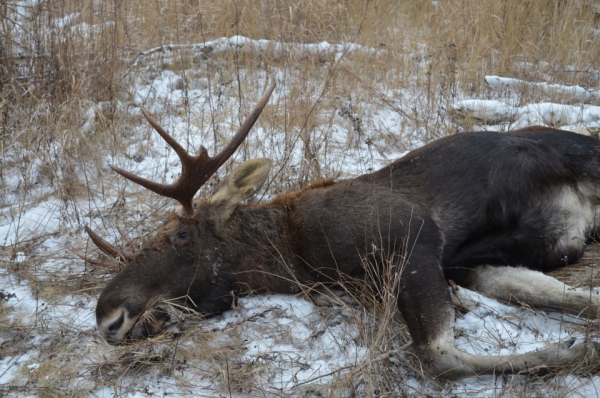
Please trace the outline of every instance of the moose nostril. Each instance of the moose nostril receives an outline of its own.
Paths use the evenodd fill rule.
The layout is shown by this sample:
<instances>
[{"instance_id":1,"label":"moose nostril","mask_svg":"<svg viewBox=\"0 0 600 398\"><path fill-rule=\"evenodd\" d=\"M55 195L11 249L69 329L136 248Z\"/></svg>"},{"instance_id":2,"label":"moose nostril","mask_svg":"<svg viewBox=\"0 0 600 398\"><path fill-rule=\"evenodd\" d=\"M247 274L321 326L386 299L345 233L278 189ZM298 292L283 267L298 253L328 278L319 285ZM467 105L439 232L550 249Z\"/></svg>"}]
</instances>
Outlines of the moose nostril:
<instances>
[{"instance_id":1,"label":"moose nostril","mask_svg":"<svg viewBox=\"0 0 600 398\"><path fill-rule=\"evenodd\" d=\"M117 330L123 325L124 319L124 312L121 312L121 314L119 318L114 322L109 325L107 329L109 333L110 332L113 332Z\"/></svg>"}]
</instances>

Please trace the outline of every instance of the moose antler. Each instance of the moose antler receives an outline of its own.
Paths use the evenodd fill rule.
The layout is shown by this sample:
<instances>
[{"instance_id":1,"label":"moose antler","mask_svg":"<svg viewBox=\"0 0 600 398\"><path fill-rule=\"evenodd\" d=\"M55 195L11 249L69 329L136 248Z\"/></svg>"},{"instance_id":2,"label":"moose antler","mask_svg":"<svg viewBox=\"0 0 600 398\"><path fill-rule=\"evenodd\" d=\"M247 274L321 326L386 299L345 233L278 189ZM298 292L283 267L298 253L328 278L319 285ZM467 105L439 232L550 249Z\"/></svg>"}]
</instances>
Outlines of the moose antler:
<instances>
[{"instance_id":1,"label":"moose antler","mask_svg":"<svg viewBox=\"0 0 600 398\"><path fill-rule=\"evenodd\" d=\"M123 259L127 262L132 261L135 256L131 253L126 253L110 244L87 226L84 226L85 230L94 244L103 252L111 257L117 258L119 257Z\"/></svg>"},{"instance_id":2,"label":"moose antler","mask_svg":"<svg viewBox=\"0 0 600 398\"><path fill-rule=\"evenodd\" d=\"M200 147L196 156L192 156L182 147L151 117L142 109L143 114L150 124L175 151L178 155L182 164L182 172L178 180L172 184L160 184L143 178L112 165L109 165L112 169L126 178L160 195L175 199L183 206L179 216L189 218L194 218L193 198L200 188L234 152L243 141L258 118L275 87L273 83L244 122L228 145L216 156L210 157L204 147Z\"/></svg>"}]
</instances>

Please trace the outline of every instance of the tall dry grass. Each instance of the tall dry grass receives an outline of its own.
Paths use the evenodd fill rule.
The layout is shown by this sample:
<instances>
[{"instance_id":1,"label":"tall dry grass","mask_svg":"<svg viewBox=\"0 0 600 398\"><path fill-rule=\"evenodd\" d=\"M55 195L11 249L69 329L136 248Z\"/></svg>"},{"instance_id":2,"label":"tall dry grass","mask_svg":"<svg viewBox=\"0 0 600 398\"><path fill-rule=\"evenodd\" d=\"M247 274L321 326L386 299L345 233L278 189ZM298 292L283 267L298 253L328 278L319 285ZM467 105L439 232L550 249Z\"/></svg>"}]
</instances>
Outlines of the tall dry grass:
<instances>
[{"instance_id":1,"label":"tall dry grass","mask_svg":"<svg viewBox=\"0 0 600 398\"><path fill-rule=\"evenodd\" d=\"M408 123L409 129L425 125L430 132L444 124L446 100L460 94L485 92L484 74L495 74L594 87L598 85L597 61L600 57L598 4L594 1L462 1L426 2L366 1L233 1L217 2L181 1L127 2L114 0L109 2L56 0L47 0L25 5L4 2L0 8L0 53L2 109L0 127L4 137L18 135L23 142L38 144L45 137L55 137L58 131L71 130L80 123L83 102L110 102L120 97L133 80L124 78L127 68L140 52L160 45L196 43L237 35L288 43L351 42L385 50L379 58L357 56L350 61L352 69L374 86L391 93L411 86L424 94L423 107ZM206 67L213 76L223 69L235 74L240 68L256 70L275 61L258 57L222 57L216 65L195 63L182 52L167 67L177 70ZM355 81L328 86L329 96L372 96ZM322 66L308 60L289 58L277 62L306 74ZM432 115L437 122L433 128L429 127Z\"/></svg>"},{"instance_id":2,"label":"tall dry grass","mask_svg":"<svg viewBox=\"0 0 600 398\"><path fill-rule=\"evenodd\" d=\"M109 101L122 94L124 69L140 51L166 44L195 43L236 35L293 43L313 43L324 41L335 43L355 42L367 46L389 50L389 56L375 62L362 60L351 66L363 76L396 84L419 78L427 88L436 89L457 84L456 90L481 90L483 74L505 74L520 78L525 72L539 79L553 78L563 82L595 86L598 80L593 66L600 55L600 46L596 39L600 25L597 2L544 0L535 2L509 1L490 1L398 2L389 0L377 1L233 1L217 2L181 1L127 2L114 0L110 2L48 0L26 5L5 2L0 8L2 40L1 54L3 98L10 98L12 104L32 112L34 103L48 102L57 106L75 98L96 101ZM234 67L259 67L262 60L247 58ZM174 68L187 66L184 59L174 59ZM431 62L415 62L414 57L421 57ZM425 66L422 71L414 70L419 64ZM295 68L308 67L299 62Z\"/></svg>"}]
</instances>

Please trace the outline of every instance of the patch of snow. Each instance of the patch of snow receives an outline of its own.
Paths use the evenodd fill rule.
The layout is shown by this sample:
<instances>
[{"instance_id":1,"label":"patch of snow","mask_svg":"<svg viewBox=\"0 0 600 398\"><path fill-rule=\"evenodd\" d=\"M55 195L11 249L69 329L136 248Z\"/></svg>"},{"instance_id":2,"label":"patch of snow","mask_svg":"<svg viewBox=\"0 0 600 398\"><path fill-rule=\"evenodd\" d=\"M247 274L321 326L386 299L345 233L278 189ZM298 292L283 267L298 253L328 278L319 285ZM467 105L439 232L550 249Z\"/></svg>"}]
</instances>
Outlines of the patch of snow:
<instances>
[{"instance_id":1,"label":"patch of snow","mask_svg":"<svg viewBox=\"0 0 600 398\"><path fill-rule=\"evenodd\" d=\"M469 115L488 124L499 124L503 123L510 124L511 130L536 125L561 126L568 129L595 127L600 125L600 106L586 105L569 105L547 102L530 104L520 107L507 104L497 100L464 99L456 101L451 107L461 114Z\"/></svg>"},{"instance_id":2,"label":"patch of snow","mask_svg":"<svg viewBox=\"0 0 600 398\"><path fill-rule=\"evenodd\" d=\"M343 56L358 52L364 52L368 54L376 54L379 50L362 46L355 43L343 44L331 44L325 41L318 43L285 43L277 41L262 39L257 40L238 35L228 38L221 38L203 43L187 44L176 45L172 44L159 46L142 52L132 64L129 69L136 67L142 59L156 53L161 53L170 52L181 49L186 49L195 50L195 57L200 57L217 56L222 53L234 50L242 54L257 56L268 53L271 56L276 58L287 57L291 53L300 53L319 57L322 62L328 60L339 60Z\"/></svg>"},{"instance_id":3,"label":"patch of snow","mask_svg":"<svg viewBox=\"0 0 600 398\"><path fill-rule=\"evenodd\" d=\"M559 95L564 96L569 100L575 100L585 102L595 99L600 99L600 90L589 90L578 85L572 86L557 84L550 84L543 82L530 82L519 79L496 76L486 76L485 79L489 86L496 89L510 88L513 89L521 89L525 88L530 90L535 89L547 95Z\"/></svg>"}]
</instances>

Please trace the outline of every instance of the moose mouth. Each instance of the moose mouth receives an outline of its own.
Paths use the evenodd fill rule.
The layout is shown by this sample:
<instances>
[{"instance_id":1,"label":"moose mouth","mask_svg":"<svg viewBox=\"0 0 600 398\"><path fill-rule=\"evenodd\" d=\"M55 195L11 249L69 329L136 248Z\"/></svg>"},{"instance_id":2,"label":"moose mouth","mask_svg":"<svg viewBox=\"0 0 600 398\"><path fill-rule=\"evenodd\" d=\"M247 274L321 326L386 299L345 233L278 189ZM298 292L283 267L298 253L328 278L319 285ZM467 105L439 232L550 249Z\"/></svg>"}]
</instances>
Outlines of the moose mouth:
<instances>
[{"instance_id":1,"label":"moose mouth","mask_svg":"<svg viewBox=\"0 0 600 398\"><path fill-rule=\"evenodd\" d=\"M157 305L150 308L143 313L134 324L132 329L129 332L127 337L129 341L136 341L155 336L165 330L172 322L172 311L171 311L163 305Z\"/></svg>"},{"instance_id":2,"label":"moose mouth","mask_svg":"<svg viewBox=\"0 0 600 398\"><path fill-rule=\"evenodd\" d=\"M99 324L99 328L100 332L107 342L112 345L118 345L131 343L151 337L155 336L165 331L178 333L178 329L174 326L182 319L181 315L177 314L178 310L167 304L162 303L156 305L150 306L141 314L133 317L129 315L129 311L125 308L116 310L112 316Z\"/></svg>"}]
</instances>

